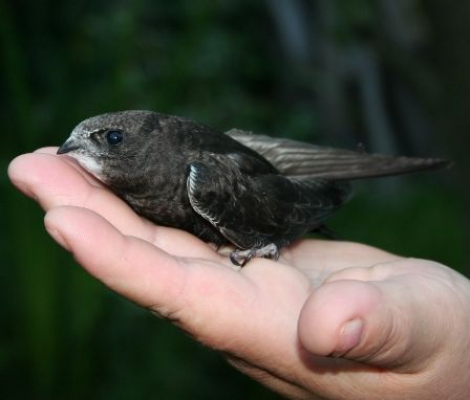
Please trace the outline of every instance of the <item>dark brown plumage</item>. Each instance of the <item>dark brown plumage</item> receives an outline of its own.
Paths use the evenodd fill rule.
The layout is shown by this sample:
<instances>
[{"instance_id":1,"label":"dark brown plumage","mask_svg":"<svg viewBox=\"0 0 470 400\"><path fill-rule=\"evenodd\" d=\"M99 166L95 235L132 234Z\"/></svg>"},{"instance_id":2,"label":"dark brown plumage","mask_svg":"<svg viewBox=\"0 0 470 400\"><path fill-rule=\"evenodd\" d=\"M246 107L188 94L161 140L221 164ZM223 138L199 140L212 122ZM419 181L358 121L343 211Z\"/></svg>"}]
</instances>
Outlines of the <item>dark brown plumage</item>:
<instances>
[{"instance_id":1,"label":"dark brown plumage","mask_svg":"<svg viewBox=\"0 0 470 400\"><path fill-rule=\"evenodd\" d=\"M76 158L84 168L101 180L139 214L158 224L180 228L218 246L230 242L238 248L230 255L234 264L243 265L254 256L277 258L280 249L306 233L321 228L325 219L348 199L351 190L347 180L392 175L444 167L450 164L445 160L387 156L321 147L286 139L278 139L237 130L221 133L185 118L165 115L148 111L125 111L105 114L88 119L79 124L59 150L59 154L67 153Z\"/></svg>"}]
</instances>

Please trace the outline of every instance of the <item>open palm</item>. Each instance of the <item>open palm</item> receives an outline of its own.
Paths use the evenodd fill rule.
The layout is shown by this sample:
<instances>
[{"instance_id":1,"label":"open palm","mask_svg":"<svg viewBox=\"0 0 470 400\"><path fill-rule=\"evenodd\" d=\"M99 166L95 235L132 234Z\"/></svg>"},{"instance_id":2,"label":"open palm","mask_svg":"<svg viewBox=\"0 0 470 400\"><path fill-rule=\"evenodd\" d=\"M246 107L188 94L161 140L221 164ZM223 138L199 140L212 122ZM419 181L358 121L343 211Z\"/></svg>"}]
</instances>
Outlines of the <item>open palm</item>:
<instances>
[{"instance_id":1,"label":"open palm","mask_svg":"<svg viewBox=\"0 0 470 400\"><path fill-rule=\"evenodd\" d=\"M143 307L170 320L204 344L223 353L234 366L282 394L298 398L372 399L439 398L440 383L455 379L470 366L469 357L458 357L464 345L470 352L470 340L455 333L468 332L470 304L468 282L452 270L433 262L406 259L360 244L314 240L302 240L282 251L279 262L257 258L241 269L234 267L227 256L216 252L207 244L183 231L154 225L138 216L123 202L70 159L53 155L56 149L43 149L35 153L20 156L11 163L9 171L13 183L27 195L37 200L46 211L45 227L53 238L69 251L88 272L112 289Z\"/></svg>"}]
</instances>

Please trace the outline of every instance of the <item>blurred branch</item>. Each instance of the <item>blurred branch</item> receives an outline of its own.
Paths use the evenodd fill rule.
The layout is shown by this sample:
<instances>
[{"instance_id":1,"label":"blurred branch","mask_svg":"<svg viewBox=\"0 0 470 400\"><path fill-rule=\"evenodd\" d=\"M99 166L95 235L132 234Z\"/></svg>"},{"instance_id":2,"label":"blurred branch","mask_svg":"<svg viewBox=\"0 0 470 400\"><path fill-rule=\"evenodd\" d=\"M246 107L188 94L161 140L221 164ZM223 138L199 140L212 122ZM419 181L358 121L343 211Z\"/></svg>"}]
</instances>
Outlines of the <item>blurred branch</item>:
<instances>
[{"instance_id":1,"label":"blurred branch","mask_svg":"<svg viewBox=\"0 0 470 400\"><path fill-rule=\"evenodd\" d=\"M348 56L352 78L356 81L359 88L361 107L370 145L372 151L382 153L392 153L396 152L396 143L392 126L390 124L390 120L385 102L384 93L380 73L380 64L375 53L370 47L362 46L357 46L349 49Z\"/></svg>"},{"instance_id":2,"label":"blurred branch","mask_svg":"<svg viewBox=\"0 0 470 400\"><path fill-rule=\"evenodd\" d=\"M310 43L309 27L310 23L307 19L307 15L304 11L300 0L267 0L266 5L271 12L274 18L283 50L290 60L293 65L308 65L311 59L311 55L312 47Z\"/></svg>"},{"instance_id":3,"label":"blurred branch","mask_svg":"<svg viewBox=\"0 0 470 400\"><path fill-rule=\"evenodd\" d=\"M318 0L315 7L316 17L318 21L318 43L317 58L315 62L319 69L318 88L318 106L322 119L322 123L328 136L333 138L332 142L346 143L353 138L354 125L351 119L351 111L348 104L347 88L345 84L345 75L347 72L347 61L342 52L333 34L338 23L337 17L338 13L335 3L330 0Z\"/></svg>"}]
</instances>

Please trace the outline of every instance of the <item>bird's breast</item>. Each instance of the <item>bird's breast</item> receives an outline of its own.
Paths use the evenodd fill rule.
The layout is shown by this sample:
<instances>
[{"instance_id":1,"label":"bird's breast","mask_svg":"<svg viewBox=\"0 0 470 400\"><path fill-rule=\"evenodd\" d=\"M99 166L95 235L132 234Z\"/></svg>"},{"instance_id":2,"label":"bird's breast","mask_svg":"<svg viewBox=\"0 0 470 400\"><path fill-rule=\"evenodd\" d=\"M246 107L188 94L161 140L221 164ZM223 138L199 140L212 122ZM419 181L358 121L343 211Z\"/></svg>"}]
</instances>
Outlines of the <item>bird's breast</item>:
<instances>
[{"instance_id":1,"label":"bird's breast","mask_svg":"<svg viewBox=\"0 0 470 400\"><path fill-rule=\"evenodd\" d=\"M190 205L187 193L186 182L188 167L179 160L152 160L148 158L142 162L128 165L124 168L108 164L106 169L107 183L111 190L124 200L140 215L160 225L171 226L188 230L193 223L194 213Z\"/></svg>"}]
</instances>

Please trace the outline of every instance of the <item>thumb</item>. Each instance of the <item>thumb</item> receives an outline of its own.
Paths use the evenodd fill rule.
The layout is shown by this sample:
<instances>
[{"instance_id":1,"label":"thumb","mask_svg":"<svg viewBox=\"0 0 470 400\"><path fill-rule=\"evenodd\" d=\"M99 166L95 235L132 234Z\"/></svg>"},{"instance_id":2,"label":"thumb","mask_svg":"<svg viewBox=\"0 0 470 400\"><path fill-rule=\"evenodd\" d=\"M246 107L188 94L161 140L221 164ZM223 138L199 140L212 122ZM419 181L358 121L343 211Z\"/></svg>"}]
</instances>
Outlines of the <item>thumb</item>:
<instances>
[{"instance_id":1,"label":"thumb","mask_svg":"<svg viewBox=\"0 0 470 400\"><path fill-rule=\"evenodd\" d=\"M334 281L324 284L307 299L299 317L298 330L300 342L306 351L315 355L341 357L379 367L408 373L420 371L429 361L429 357L435 357L442 338L434 332L443 332L438 326L440 318L429 310L429 298L417 296L408 283L398 280L366 282L349 280Z\"/></svg>"}]
</instances>

